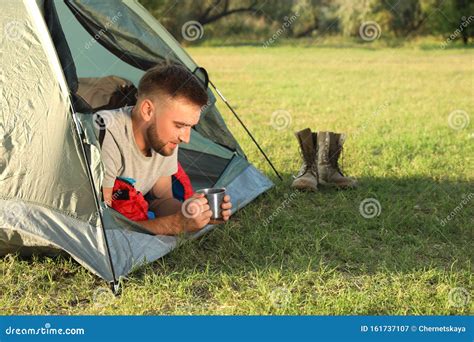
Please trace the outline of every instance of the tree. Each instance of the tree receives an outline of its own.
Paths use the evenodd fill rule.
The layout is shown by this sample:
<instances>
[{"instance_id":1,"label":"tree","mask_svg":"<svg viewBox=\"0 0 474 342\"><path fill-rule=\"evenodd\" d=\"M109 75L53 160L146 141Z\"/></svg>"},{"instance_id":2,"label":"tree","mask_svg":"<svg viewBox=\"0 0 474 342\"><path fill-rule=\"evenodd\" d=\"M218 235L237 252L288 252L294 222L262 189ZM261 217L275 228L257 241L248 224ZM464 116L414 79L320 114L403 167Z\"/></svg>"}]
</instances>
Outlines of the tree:
<instances>
[{"instance_id":1,"label":"tree","mask_svg":"<svg viewBox=\"0 0 474 342\"><path fill-rule=\"evenodd\" d=\"M231 15L245 13L249 13L257 11L257 5L263 1L255 0L245 0L241 1L233 0L213 0L191 1L161 0L140 0L141 3L171 32L176 39L182 40L181 30L184 24L190 21L196 21L202 26L211 24Z\"/></svg>"},{"instance_id":2,"label":"tree","mask_svg":"<svg viewBox=\"0 0 474 342\"><path fill-rule=\"evenodd\" d=\"M472 23L467 23L467 21L471 19L470 13L474 13L472 10L473 5L470 6L468 1L466 0L456 0L455 3L455 8L459 18L458 20L459 24L459 29L461 30L461 34L464 45L468 45L468 40L470 27L468 26ZM469 6L470 8L471 6L471 12L470 10Z\"/></svg>"},{"instance_id":3,"label":"tree","mask_svg":"<svg viewBox=\"0 0 474 342\"><path fill-rule=\"evenodd\" d=\"M204 25L217 21L227 16L238 13L248 12L252 12L256 11L256 7L259 1L253 0L250 2L241 1L239 2L233 1L232 3L240 3L240 5L231 6L231 1L232 0L215 0L211 3L207 3L206 1L199 2L203 5L198 10L198 17L197 21Z\"/></svg>"}]
</instances>

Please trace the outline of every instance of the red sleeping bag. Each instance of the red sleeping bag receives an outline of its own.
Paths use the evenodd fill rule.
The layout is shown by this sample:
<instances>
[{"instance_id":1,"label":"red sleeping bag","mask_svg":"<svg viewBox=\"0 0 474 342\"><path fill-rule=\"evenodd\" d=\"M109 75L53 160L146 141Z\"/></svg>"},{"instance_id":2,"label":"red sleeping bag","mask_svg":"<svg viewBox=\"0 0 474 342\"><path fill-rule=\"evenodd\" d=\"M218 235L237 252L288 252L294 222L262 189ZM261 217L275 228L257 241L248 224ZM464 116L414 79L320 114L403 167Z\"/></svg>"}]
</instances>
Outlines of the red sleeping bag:
<instances>
[{"instance_id":1,"label":"red sleeping bag","mask_svg":"<svg viewBox=\"0 0 474 342\"><path fill-rule=\"evenodd\" d=\"M136 221L141 221L148 220L148 211L149 205L142 193L136 190L134 186L135 180L127 178L118 177L115 181L113 189L112 204L112 208L131 220ZM180 163L178 161L178 170L172 177L173 196L182 202L192 196L194 192L189 177L185 172Z\"/></svg>"},{"instance_id":2,"label":"red sleeping bag","mask_svg":"<svg viewBox=\"0 0 474 342\"><path fill-rule=\"evenodd\" d=\"M137 191L129 179L117 178L114 183L112 201L112 208L133 221L142 221L148 219L148 203L141 192Z\"/></svg>"},{"instance_id":3,"label":"red sleeping bag","mask_svg":"<svg viewBox=\"0 0 474 342\"><path fill-rule=\"evenodd\" d=\"M180 201L184 201L191 197L194 193L192 185L188 175L186 173L178 161L178 169L176 173L172 177L172 184L173 196Z\"/></svg>"}]
</instances>

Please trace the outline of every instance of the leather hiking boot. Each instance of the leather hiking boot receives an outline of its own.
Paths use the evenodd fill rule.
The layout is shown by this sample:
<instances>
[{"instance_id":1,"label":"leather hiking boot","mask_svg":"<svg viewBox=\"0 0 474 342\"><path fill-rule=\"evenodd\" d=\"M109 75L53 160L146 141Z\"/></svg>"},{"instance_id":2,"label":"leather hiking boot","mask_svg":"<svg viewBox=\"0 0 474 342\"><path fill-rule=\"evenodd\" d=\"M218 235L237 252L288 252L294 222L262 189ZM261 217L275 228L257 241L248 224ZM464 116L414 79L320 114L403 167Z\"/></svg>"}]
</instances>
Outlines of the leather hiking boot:
<instances>
[{"instance_id":1,"label":"leather hiking boot","mask_svg":"<svg viewBox=\"0 0 474 342\"><path fill-rule=\"evenodd\" d=\"M334 186L341 189L348 188L354 188L357 184L355 180L349 177L345 177L339 166L338 161L342 153L345 136L346 135L332 132L318 132L317 136L318 154L317 158L318 180L320 184Z\"/></svg>"},{"instance_id":2,"label":"leather hiking boot","mask_svg":"<svg viewBox=\"0 0 474 342\"><path fill-rule=\"evenodd\" d=\"M318 180L317 165L316 166L317 158L317 140L316 133L312 133L310 129L307 128L295 133L297 139L299 143L303 163L297 175L292 183L292 187L301 190L317 191Z\"/></svg>"}]
</instances>

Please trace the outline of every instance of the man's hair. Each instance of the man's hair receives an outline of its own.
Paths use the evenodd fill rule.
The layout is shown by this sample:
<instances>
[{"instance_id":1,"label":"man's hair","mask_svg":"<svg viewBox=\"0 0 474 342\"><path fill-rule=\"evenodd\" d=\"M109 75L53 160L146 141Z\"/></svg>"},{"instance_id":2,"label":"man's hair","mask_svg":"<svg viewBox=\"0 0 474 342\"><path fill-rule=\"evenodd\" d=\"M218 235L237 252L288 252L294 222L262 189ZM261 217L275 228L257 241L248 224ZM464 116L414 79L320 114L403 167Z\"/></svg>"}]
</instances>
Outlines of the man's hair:
<instances>
[{"instance_id":1,"label":"man's hair","mask_svg":"<svg viewBox=\"0 0 474 342\"><path fill-rule=\"evenodd\" d=\"M168 63L164 64L159 64L145 72L138 85L138 98L147 96L160 95L170 96L171 98L182 97L199 106L202 107L206 105L208 100L208 96L201 81L185 67L174 63Z\"/></svg>"}]
</instances>

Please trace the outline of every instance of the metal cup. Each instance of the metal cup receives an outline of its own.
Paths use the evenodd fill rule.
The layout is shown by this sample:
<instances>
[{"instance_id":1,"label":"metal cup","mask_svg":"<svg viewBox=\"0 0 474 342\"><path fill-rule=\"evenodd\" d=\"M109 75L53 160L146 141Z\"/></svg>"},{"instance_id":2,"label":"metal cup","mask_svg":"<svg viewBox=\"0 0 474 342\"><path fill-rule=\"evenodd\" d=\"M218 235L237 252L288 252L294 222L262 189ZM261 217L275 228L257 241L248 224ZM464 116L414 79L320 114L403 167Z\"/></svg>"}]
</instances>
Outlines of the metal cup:
<instances>
[{"instance_id":1,"label":"metal cup","mask_svg":"<svg viewBox=\"0 0 474 342\"><path fill-rule=\"evenodd\" d=\"M210 222L215 224L219 223L223 223L222 209L221 206L223 202L226 192L226 188L208 188L202 189L196 191L197 193L204 194L208 201L212 214Z\"/></svg>"}]
</instances>

